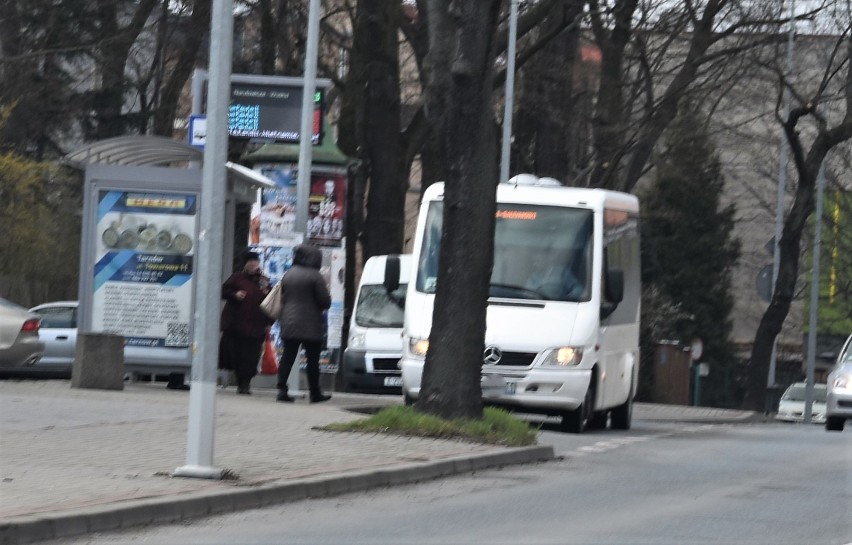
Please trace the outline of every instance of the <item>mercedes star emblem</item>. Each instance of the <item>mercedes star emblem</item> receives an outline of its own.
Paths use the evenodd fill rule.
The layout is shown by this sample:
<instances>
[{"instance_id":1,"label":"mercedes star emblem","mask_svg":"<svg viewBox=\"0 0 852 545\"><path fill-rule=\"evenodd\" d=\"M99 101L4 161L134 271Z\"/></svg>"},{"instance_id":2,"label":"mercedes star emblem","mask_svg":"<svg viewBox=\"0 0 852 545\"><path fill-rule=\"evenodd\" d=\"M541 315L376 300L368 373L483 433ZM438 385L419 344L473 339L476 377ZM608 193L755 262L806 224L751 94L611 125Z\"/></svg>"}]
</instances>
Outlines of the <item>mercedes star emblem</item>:
<instances>
[{"instance_id":1,"label":"mercedes star emblem","mask_svg":"<svg viewBox=\"0 0 852 545\"><path fill-rule=\"evenodd\" d=\"M499 363L502 358L502 351L497 347L492 345L487 347L486 347L483 353L483 360L484 364L489 365L495 365Z\"/></svg>"}]
</instances>

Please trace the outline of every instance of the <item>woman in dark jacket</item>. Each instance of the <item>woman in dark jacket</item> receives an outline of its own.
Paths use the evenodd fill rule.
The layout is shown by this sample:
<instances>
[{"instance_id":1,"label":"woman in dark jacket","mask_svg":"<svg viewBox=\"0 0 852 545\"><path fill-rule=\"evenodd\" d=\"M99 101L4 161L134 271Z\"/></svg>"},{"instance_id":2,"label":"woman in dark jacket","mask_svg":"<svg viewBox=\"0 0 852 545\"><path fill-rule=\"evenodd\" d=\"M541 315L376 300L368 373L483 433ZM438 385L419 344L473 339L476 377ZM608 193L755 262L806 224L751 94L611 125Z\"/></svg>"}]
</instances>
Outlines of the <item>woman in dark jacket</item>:
<instances>
[{"instance_id":1,"label":"woman in dark jacket","mask_svg":"<svg viewBox=\"0 0 852 545\"><path fill-rule=\"evenodd\" d=\"M257 373L257 369L267 331L273 321L260 309L260 304L270 290L270 283L268 278L261 273L258 253L246 252L243 269L231 275L222 286L222 298L226 301L221 318L221 334L219 368L233 370L237 378L238 394L250 394L250 382Z\"/></svg>"},{"instance_id":2,"label":"woman in dark jacket","mask_svg":"<svg viewBox=\"0 0 852 545\"><path fill-rule=\"evenodd\" d=\"M294 250L293 266L286 272L281 281L281 298L282 308L279 320L284 348L278 371L278 401L293 402L288 393L287 379L298 355L300 346L304 347L307 361L307 376L309 385L311 402L320 402L328 400L331 396L321 393L319 382L319 363L324 327L324 319L323 312L330 307L331 298L324 279L319 272L322 260L322 253L318 248L301 243Z\"/></svg>"}]
</instances>

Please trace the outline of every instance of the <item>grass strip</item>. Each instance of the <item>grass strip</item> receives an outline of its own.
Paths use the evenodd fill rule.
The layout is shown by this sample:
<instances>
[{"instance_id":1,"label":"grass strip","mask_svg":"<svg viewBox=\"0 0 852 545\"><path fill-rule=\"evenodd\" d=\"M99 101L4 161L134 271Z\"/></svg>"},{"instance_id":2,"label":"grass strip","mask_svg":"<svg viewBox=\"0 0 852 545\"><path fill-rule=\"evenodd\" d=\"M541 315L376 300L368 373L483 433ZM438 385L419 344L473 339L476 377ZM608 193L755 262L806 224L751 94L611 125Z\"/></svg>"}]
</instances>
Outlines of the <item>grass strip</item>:
<instances>
[{"instance_id":1,"label":"grass strip","mask_svg":"<svg viewBox=\"0 0 852 545\"><path fill-rule=\"evenodd\" d=\"M475 442L511 446L528 446L537 444L538 429L526 422L517 418L507 411L491 407L484 408L482 420L453 419L449 420L432 415L418 412L409 406L394 406L386 408L367 418L350 422L329 424L318 429L332 431L346 431L373 432L446 439L457 439Z\"/></svg>"}]
</instances>

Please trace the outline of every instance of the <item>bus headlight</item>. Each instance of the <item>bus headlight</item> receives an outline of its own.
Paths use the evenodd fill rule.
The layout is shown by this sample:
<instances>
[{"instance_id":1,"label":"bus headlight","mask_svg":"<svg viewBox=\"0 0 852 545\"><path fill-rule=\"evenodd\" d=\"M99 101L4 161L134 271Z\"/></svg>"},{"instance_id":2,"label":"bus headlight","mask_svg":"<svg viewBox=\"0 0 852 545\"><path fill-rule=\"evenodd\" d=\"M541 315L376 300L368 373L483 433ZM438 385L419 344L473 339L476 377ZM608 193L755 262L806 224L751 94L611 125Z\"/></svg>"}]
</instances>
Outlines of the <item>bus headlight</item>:
<instances>
[{"instance_id":1,"label":"bus headlight","mask_svg":"<svg viewBox=\"0 0 852 545\"><path fill-rule=\"evenodd\" d=\"M407 342L408 352L413 358L424 359L428 350L429 344L428 339L422 339L411 337L409 337Z\"/></svg>"},{"instance_id":2,"label":"bus headlight","mask_svg":"<svg viewBox=\"0 0 852 545\"><path fill-rule=\"evenodd\" d=\"M560 347L549 350L541 364L543 365L549 366L566 367L577 366L581 362L583 354L583 349L580 347Z\"/></svg>"}]
</instances>

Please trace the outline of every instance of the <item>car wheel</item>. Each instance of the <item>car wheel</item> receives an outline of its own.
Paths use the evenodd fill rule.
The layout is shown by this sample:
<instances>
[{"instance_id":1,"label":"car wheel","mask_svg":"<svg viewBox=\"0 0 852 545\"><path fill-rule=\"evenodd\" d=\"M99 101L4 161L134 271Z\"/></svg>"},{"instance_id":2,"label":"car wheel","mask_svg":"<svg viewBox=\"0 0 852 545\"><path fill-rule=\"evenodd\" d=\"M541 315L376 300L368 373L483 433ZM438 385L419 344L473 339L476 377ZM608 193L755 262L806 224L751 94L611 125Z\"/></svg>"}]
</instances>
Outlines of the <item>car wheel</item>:
<instances>
[{"instance_id":1,"label":"car wheel","mask_svg":"<svg viewBox=\"0 0 852 545\"><path fill-rule=\"evenodd\" d=\"M611 428L619 430L628 430L631 428L633 400L631 395L629 396L625 403L613 409L611 413Z\"/></svg>"},{"instance_id":2,"label":"car wheel","mask_svg":"<svg viewBox=\"0 0 852 545\"><path fill-rule=\"evenodd\" d=\"M845 417L826 417L825 428L828 431L843 431L845 422Z\"/></svg>"},{"instance_id":3,"label":"car wheel","mask_svg":"<svg viewBox=\"0 0 852 545\"><path fill-rule=\"evenodd\" d=\"M405 406L412 406L415 402L415 401L407 392L403 391L403 402Z\"/></svg>"}]
</instances>

